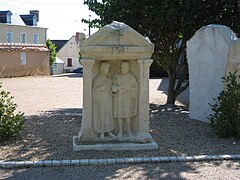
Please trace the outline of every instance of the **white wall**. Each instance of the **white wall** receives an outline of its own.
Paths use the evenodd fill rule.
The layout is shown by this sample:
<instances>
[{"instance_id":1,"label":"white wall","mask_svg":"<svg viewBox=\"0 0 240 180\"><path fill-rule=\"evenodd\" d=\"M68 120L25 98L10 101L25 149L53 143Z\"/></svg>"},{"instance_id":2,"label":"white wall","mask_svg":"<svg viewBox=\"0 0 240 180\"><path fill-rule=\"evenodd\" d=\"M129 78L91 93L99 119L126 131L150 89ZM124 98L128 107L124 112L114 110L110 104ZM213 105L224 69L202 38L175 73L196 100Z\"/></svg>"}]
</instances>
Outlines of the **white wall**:
<instances>
[{"instance_id":1,"label":"white wall","mask_svg":"<svg viewBox=\"0 0 240 180\"><path fill-rule=\"evenodd\" d=\"M79 58L79 48L77 43L75 39L75 36L72 36L68 42L61 48L57 54L57 57L63 61L64 61L64 67L65 71L74 70L80 67ZM67 59L69 58L73 58L72 59L73 66L71 67L66 66L68 65Z\"/></svg>"},{"instance_id":2,"label":"white wall","mask_svg":"<svg viewBox=\"0 0 240 180\"><path fill-rule=\"evenodd\" d=\"M34 44L34 42L33 38L34 34L39 34L39 44L45 44L46 42L46 33L47 29L45 28L38 27L34 26L28 26L14 25L10 24L0 23L0 42L2 43L6 43L6 33L8 32L12 32L13 34L13 43L20 43L20 34L22 33L26 33L26 43L30 44Z\"/></svg>"}]
</instances>

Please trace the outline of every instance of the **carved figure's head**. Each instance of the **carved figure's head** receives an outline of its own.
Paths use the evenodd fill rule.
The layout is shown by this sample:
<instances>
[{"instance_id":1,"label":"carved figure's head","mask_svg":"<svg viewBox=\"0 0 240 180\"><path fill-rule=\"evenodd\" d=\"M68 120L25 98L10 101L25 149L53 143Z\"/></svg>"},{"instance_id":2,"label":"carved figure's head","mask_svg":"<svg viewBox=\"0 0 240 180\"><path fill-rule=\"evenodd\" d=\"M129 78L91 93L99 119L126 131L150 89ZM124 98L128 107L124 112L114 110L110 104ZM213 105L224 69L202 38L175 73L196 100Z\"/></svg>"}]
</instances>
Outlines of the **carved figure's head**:
<instances>
[{"instance_id":1,"label":"carved figure's head","mask_svg":"<svg viewBox=\"0 0 240 180\"><path fill-rule=\"evenodd\" d=\"M130 68L130 63L128 61L124 60L123 62L122 60L121 66L121 70L123 74L127 74L129 72Z\"/></svg>"},{"instance_id":2,"label":"carved figure's head","mask_svg":"<svg viewBox=\"0 0 240 180\"><path fill-rule=\"evenodd\" d=\"M100 71L99 69L100 73L100 74L107 75L109 74L110 67L110 63L106 61L102 61L100 64Z\"/></svg>"}]
</instances>

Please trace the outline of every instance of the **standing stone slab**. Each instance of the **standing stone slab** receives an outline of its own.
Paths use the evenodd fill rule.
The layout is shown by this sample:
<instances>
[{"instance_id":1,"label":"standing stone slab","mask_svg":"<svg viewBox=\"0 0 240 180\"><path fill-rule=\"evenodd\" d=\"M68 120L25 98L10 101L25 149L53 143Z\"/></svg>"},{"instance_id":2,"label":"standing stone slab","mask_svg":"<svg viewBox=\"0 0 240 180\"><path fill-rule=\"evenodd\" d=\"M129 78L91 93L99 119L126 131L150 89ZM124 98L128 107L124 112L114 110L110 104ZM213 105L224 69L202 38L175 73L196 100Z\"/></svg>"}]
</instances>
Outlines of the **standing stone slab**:
<instances>
[{"instance_id":1,"label":"standing stone slab","mask_svg":"<svg viewBox=\"0 0 240 180\"><path fill-rule=\"evenodd\" d=\"M105 150L129 150L152 149L157 149L158 147L149 133L149 68L152 62L151 56L154 49L154 44L124 23L114 22L107 25L85 40L81 48L81 53L82 57L81 62L83 66L83 112L81 128L78 135L73 137L73 149L77 151L90 149Z\"/></svg>"},{"instance_id":2,"label":"standing stone slab","mask_svg":"<svg viewBox=\"0 0 240 180\"><path fill-rule=\"evenodd\" d=\"M237 82L240 83L240 39L238 39L230 49L228 61L226 73L226 75L230 73L228 72L234 73L237 69Z\"/></svg>"},{"instance_id":3,"label":"standing stone slab","mask_svg":"<svg viewBox=\"0 0 240 180\"><path fill-rule=\"evenodd\" d=\"M223 89L224 87L221 77L225 76L227 66L228 62L229 51L236 39L234 32L229 28L225 26L219 25L209 25L204 27L197 31L193 37L187 42L187 55L189 66L190 95L189 100L189 117L193 119L204 121L208 121L207 117L212 113L209 103L214 103L213 98L216 98Z\"/></svg>"}]
</instances>

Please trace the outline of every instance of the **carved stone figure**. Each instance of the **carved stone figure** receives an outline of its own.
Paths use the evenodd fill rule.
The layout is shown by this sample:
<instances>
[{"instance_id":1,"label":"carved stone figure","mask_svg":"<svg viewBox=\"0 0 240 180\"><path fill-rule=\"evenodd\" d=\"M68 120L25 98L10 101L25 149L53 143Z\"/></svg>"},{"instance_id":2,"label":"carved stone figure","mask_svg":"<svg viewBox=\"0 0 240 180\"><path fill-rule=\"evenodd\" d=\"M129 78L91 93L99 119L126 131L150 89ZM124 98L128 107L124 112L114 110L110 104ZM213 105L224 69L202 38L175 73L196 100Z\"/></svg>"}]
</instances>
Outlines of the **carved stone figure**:
<instances>
[{"instance_id":1,"label":"carved stone figure","mask_svg":"<svg viewBox=\"0 0 240 180\"><path fill-rule=\"evenodd\" d=\"M111 133L111 132L114 128L112 105L112 98L111 93L112 81L110 77L108 77L110 66L109 62L105 61L101 61L99 68L99 72L98 75L94 78L93 83L93 129L95 132L100 134L100 139L105 139L105 133L108 133L109 136L113 138L116 136Z\"/></svg>"},{"instance_id":2,"label":"carved stone figure","mask_svg":"<svg viewBox=\"0 0 240 180\"><path fill-rule=\"evenodd\" d=\"M137 107L138 87L138 83L136 79L132 73L130 71L130 66L129 62L125 60L126 61L122 61L121 66L121 73L117 74L114 78L113 81L112 90L111 92L113 96L113 106L114 111L113 116L117 119L119 128L118 137L119 138L123 137L123 132L124 126L125 126L127 133L130 137L132 136L131 125L131 118L136 115L137 115Z\"/></svg>"}]
</instances>

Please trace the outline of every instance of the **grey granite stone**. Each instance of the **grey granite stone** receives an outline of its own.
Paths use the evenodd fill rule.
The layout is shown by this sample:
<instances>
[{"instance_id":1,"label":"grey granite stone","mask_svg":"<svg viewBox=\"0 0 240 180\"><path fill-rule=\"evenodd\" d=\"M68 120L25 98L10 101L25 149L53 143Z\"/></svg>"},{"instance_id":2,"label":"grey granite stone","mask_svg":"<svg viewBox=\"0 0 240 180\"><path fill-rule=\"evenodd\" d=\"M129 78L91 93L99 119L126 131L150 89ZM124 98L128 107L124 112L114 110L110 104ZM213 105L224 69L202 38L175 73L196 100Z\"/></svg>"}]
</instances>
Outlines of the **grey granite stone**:
<instances>
[{"instance_id":1,"label":"grey granite stone","mask_svg":"<svg viewBox=\"0 0 240 180\"><path fill-rule=\"evenodd\" d=\"M5 168L14 168L15 166L15 162L13 161L9 161L5 163Z\"/></svg>"},{"instance_id":2,"label":"grey granite stone","mask_svg":"<svg viewBox=\"0 0 240 180\"><path fill-rule=\"evenodd\" d=\"M80 165L89 165L89 160L87 159L80 159Z\"/></svg>"},{"instance_id":3,"label":"grey granite stone","mask_svg":"<svg viewBox=\"0 0 240 180\"><path fill-rule=\"evenodd\" d=\"M52 166L52 160L44 160L43 162L43 166L46 167Z\"/></svg>"},{"instance_id":4,"label":"grey granite stone","mask_svg":"<svg viewBox=\"0 0 240 180\"><path fill-rule=\"evenodd\" d=\"M166 156L162 156L164 157L160 157L160 162L169 162L171 160Z\"/></svg>"},{"instance_id":5,"label":"grey granite stone","mask_svg":"<svg viewBox=\"0 0 240 180\"><path fill-rule=\"evenodd\" d=\"M63 166L70 166L71 164L70 160L63 160L61 161Z\"/></svg>"},{"instance_id":6,"label":"grey granite stone","mask_svg":"<svg viewBox=\"0 0 240 180\"><path fill-rule=\"evenodd\" d=\"M142 157L143 163L148 163L152 161L150 157L144 157L143 159Z\"/></svg>"},{"instance_id":7,"label":"grey granite stone","mask_svg":"<svg viewBox=\"0 0 240 180\"><path fill-rule=\"evenodd\" d=\"M72 165L79 165L80 164L80 160L71 160L70 163Z\"/></svg>"},{"instance_id":8,"label":"grey granite stone","mask_svg":"<svg viewBox=\"0 0 240 180\"><path fill-rule=\"evenodd\" d=\"M160 158L158 157L151 157L151 162L157 163L160 162Z\"/></svg>"},{"instance_id":9,"label":"grey granite stone","mask_svg":"<svg viewBox=\"0 0 240 180\"><path fill-rule=\"evenodd\" d=\"M99 165L107 165L108 164L106 159L99 159L97 160Z\"/></svg>"},{"instance_id":10,"label":"grey granite stone","mask_svg":"<svg viewBox=\"0 0 240 180\"><path fill-rule=\"evenodd\" d=\"M125 158L126 163L128 164L135 163L133 158Z\"/></svg>"},{"instance_id":11,"label":"grey granite stone","mask_svg":"<svg viewBox=\"0 0 240 180\"><path fill-rule=\"evenodd\" d=\"M117 164L121 164L126 163L125 158L117 158L115 159Z\"/></svg>"},{"instance_id":12,"label":"grey granite stone","mask_svg":"<svg viewBox=\"0 0 240 180\"><path fill-rule=\"evenodd\" d=\"M114 159L107 159L107 164L116 164L116 160Z\"/></svg>"},{"instance_id":13,"label":"grey granite stone","mask_svg":"<svg viewBox=\"0 0 240 180\"><path fill-rule=\"evenodd\" d=\"M34 161L33 164L34 162L34 167L42 167L43 165L43 161Z\"/></svg>"},{"instance_id":14,"label":"grey granite stone","mask_svg":"<svg viewBox=\"0 0 240 180\"><path fill-rule=\"evenodd\" d=\"M98 160L96 159L90 159L89 162L90 165L98 165Z\"/></svg>"},{"instance_id":15,"label":"grey granite stone","mask_svg":"<svg viewBox=\"0 0 240 180\"><path fill-rule=\"evenodd\" d=\"M171 163L172 162L177 162L178 160L176 156L170 156L172 157L168 157Z\"/></svg>"},{"instance_id":16,"label":"grey granite stone","mask_svg":"<svg viewBox=\"0 0 240 180\"><path fill-rule=\"evenodd\" d=\"M62 164L63 163L59 160L53 160L52 163L53 166L61 166Z\"/></svg>"},{"instance_id":17,"label":"grey granite stone","mask_svg":"<svg viewBox=\"0 0 240 180\"><path fill-rule=\"evenodd\" d=\"M144 160L140 157L136 158L133 158L135 163L142 163L143 161Z\"/></svg>"}]
</instances>

